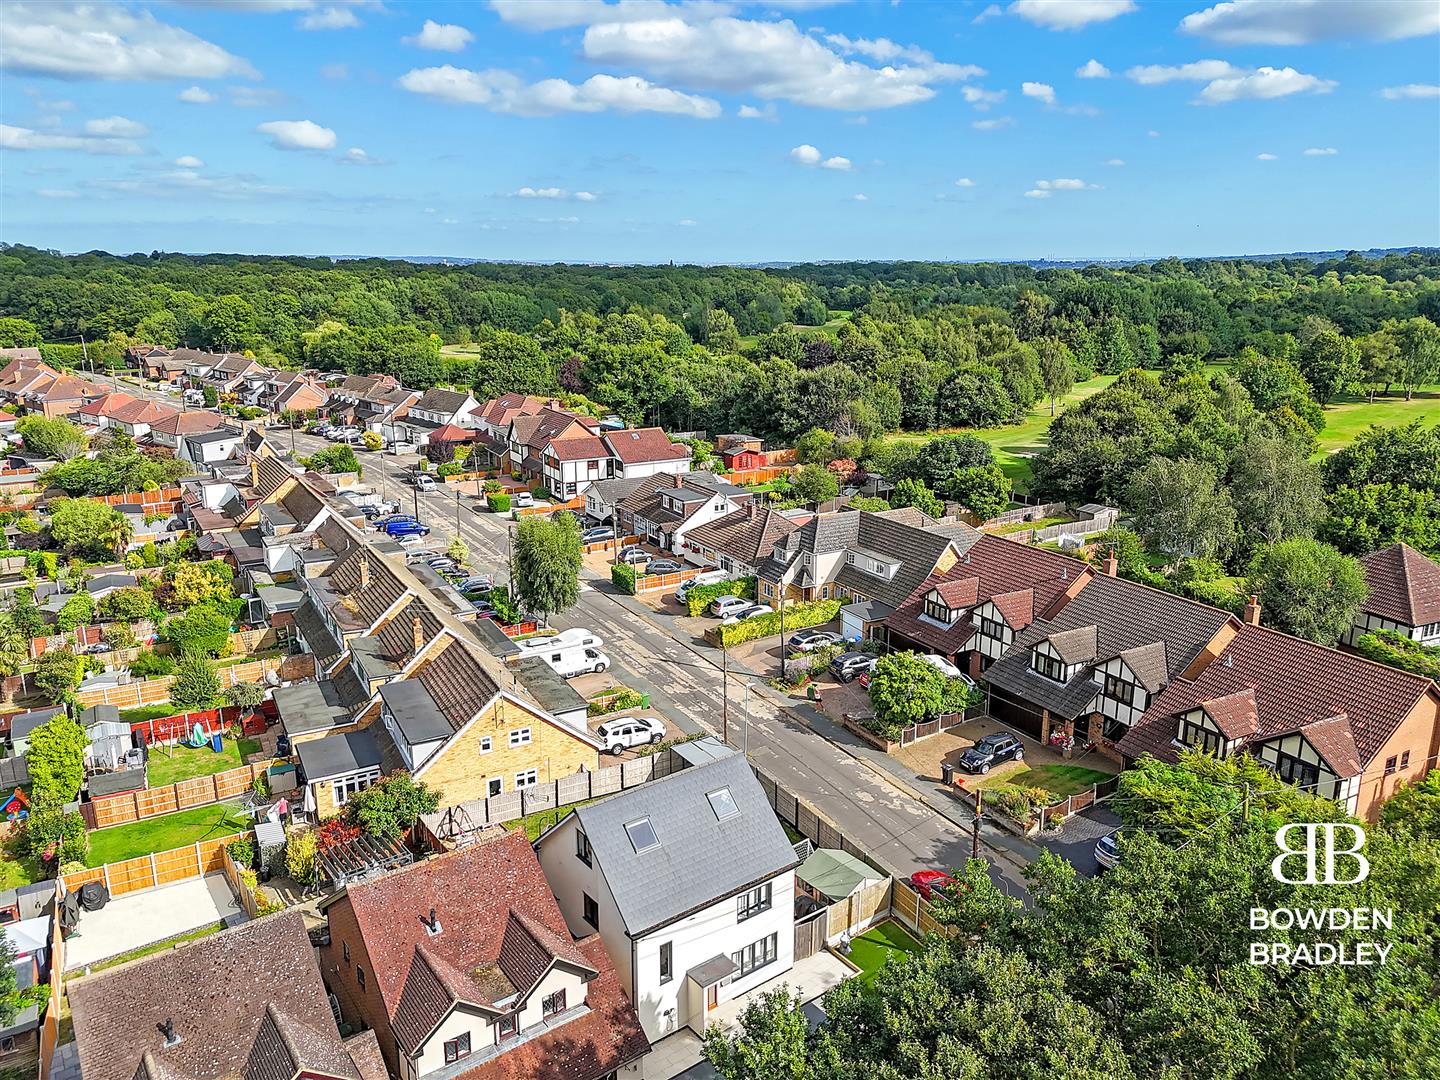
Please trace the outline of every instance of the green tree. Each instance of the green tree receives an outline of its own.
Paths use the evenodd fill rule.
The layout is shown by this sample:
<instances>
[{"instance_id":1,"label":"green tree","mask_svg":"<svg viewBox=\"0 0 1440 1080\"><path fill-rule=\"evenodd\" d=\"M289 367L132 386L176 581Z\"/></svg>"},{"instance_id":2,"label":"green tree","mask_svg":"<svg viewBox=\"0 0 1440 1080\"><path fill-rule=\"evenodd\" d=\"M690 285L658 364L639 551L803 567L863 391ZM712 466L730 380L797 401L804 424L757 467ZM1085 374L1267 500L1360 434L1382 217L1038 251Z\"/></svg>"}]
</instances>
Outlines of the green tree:
<instances>
[{"instance_id":1,"label":"green tree","mask_svg":"<svg viewBox=\"0 0 1440 1080\"><path fill-rule=\"evenodd\" d=\"M223 691L221 696L225 705L239 707L243 709L258 707L265 699L265 688L255 683L242 682L234 684Z\"/></svg>"},{"instance_id":2,"label":"green tree","mask_svg":"<svg viewBox=\"0 0 1440 1080\"><path fill-rule=\"evenodd\" d=\"M35 685L52 703L58 703L77 688L81 678L83 665L81 659L69 648L47 650L37 659L32 677Z\"/></svg>"},{"instance_id":3,"label":"green tree","mask_svg":"<svg viewBox=\"0 0 1440 1080\"><path fill-rule=\"evenodd\" d=\"M1327 404L1337 395L1356 385L1360 378L1359 354L1354 342L1333 326L1318 323L1308 323L1300 338L1301 343L1297 359L1301 371L1321 404Z\"/></svg>"},{"instance_id":4,"label":"green tree","mask_svg":"<svg viewBox=\"0 0 1440 1080\"><path fill-rule=\"evenodd\" d=\"M89 741L83 728L67 714L61 713L31 732L27 761L35 794L40 797L52 797L61 802L69 802L76 798L85 775L85 754Z\"/></svg>"},{"instance_id":5,"label":"green tree","mask_svg":"<svg viewBox=\"0 0 1440 1080\"><path fill-rule=\"evenodd\" d=\"M877 721L892 737L897 737L899 730L938 715L947 702L948 679L918 653L894 652L880 658L871 673L868 688L870 701Z\"/></svg>"},{"instance_id":6,"label":"green tree","mask_svg":"<svg viewBox=\"0 0 1440 1080\"><path fill-rule=\"evenodd\" d=\"M704 1051L710 1063L724 1080L811 1080L817 1075L808 1057L809 1020L797 1000L786 986L764 993L748 1003L738 1019L739 1034L732 1037L720 1026L713 1026L706 1033Z\"/></svg>"},{"instance_id":7,"label":"green tree","mask_svg":"<svg viewBox=\"0 0 1440 1080\"><path fill-rule=\"evenodd\" d=\"M50 533L56 544L67 550L104 556L113 554L117 518L124 520L119 511L102 503L86 499L62 499L51 503Z\"/></svg>"},{"instance_id":8,"label":"green tree","mask_svg":"<svg viewBox=\"0 0 1440 1080\"><path fill-rule=\"evenodd\" d=\"M109 593L98 602L98 612L106 619L134 622L149 618L155 610L154 600L147 589L137 586L117 589Z\"/></svg>"},{"instance_id":9,"label":"green tree","mask_svg":"<svg viewBox=\"0 0 1440 1080\"><path fill-rule=\"evenodd\" d=\"M43 340L39 328L27 319L7 316L0 318L0 347L11 348L31 348L40 346Z\"/></svg>"},{"instance_id":10,"label":"green tree","mask_svg":"<svg viewBox=\"0 0 1440 1080\"><path fill-rule=\"evenodd\" d=\"M1137 472L1127 491L1126 504L1132 511L1136 531L1149 549L1173 564L1185 557L1209 558L1225 554L1233 546L1236 514L1227 491L1219 486L1215 471L1209 465L1189 459L1175 461L1165 458L1155 458Z\"/></svg>"},{"instance_id":11,"label":"green tree","mask_svg":"<svg viewBox=\"0 0 1440 1080\"><path fill-rule=\"evenodd\" d=\"M713 351L721 353L732 353L739 351L739 336L735 320L727 311L713 308L705 312L704 343Z\"/></svg>"},{"instance_id":12,"label":"green tree","mask_svg":"<svg viewBox=\"0 0 1440 1080\"><path fill-rule=\"evenodd\" d=\"M1310 536L1325 512L1324 491L1319 469L1299 447L1287 439L1260 435L1248 438L1232 459L1231 495L1241 528L1269 545L1296 536Z\"/></svg>"},{"instance_id":13,"label":"green tree","mask_svg":"<svg viewBox=\"0 0 1440 1080\"><path fill-rule=\"evenodd\" d=\"M578 523L574 517L555 519L533 517L521 521L516 529L513 551L512 573L514 593L526 610L538 616L546 617L572 607L578 600L578 581L582 558Z\"/></svg>"},{"instance_id":14,"label":"green tree","mask_svg":"<svg viewBox=\"0 0 1440 1080\"><path fill-rule=\"evenodd\" d=\"M221 693L221 684L210 663L203 655L192 653L183 655L178 665L176 674L170 688L170 703L178 710L211 708Z\"/></svg>"},{"instance_id":15,"label":"green tree","mask_svg":"<svg viewBox=\"0 0 1440 1080\"><path fill-rule=\"evenodd\" d=\"M1398 352L1397 360L1399 380L1406 390L1406 401L1410 400L1416 387L1435 381L1440 372L1440 328L1428 318L1416 317L1401 321L1390 321L1385 324L1385 329L1393 339Z\"/></svg>"},{"instance_id":16,"label":"green tree","mask_svg":"<svg viewBox=\"0 0 1440 1080\"><path fill-rule=\"evenodd\" d=\"M957 470L950 479L947 492L948 496L966 507L982 521L987 521L1002 512L1011 502L1011 483L998 464L981 467L973 467Z\"/></svg>"},{"instance_id":17,"label":"green tree","mask_svg":"<svg viewBox=\"0 0 1440 1080\"><path fill-rule=\"evenodd\" d=\"M395 772L350 798L344 808L345 819L368 834L381 839L397 839L413 828L420 815L436 811L439 804L439 793L431 790L422 782L417 782L406 772Z\"/></svg>"},{"instance_id":18,"label":"green tree","mask_svg":"<svg viewBox=\"0 0 1440 1080\"><path fill-rule=\"evenodd\" d=\"M1267 625L1325 645L1333 645L1354 622L1368 594L1363 570L1357 560L1320 541L1298 537L1275 545L1262 554L1250 579L1250 591L1261 599L1263 618Z\"/></svg>"},{"instance_id":19,"label":"green tree","mask_svg":"<svg viewBox=\"0 0 1440 1080\"><path fill-rule=\"evenodd\" d=\"M814 463L803 465L791 480L791 493L794 498L805 504L819 503L835 498L839 492L839 484L834 474L822 465Z\"/></svg>"},{"instance_id":20,"label":"green tree","mask_svg":"<svg viewBox=\"0 0 1440 1080\"><path fill-rule=\"evenodd\" d=\"M23 441L26 449L43 457L65 462L83 453L87 445L85 434L78 426L62 418L48 418L37 415L22 417L15 429Z\"/></svg>"},{"instance_id":21,"label":"green tree","mask_svg":"<svg viewBox=\"0 0 1440 1080\"><path fill-rule=\"evenodd\" d=\"M1353 487L1340 487L1326 498L1328 514L1319 529L1319 537L1347 554L1364 555L1397 542L1403 542L1423 551L1440 551L1440 503L1432 491L1415 489L1406 484L1376 483Z\"/></svg>"},{"instance_id":22,"label":"green tree","mask_svg":"<svg viewBox=\"0 0 1440 1080\"><path fill-rule=\"evenodd\" d=\"M1054 418L1057 400L1072 389L1076 381L1076 372L1074 355L1065 343L1055 338L1044 338L1035 343L1040 369L1041 380L1050 402L1050 414Z\"/></svg>"},{"instance_id":23,"label":"green tree","mask_svg":"<svg viewBox=\"0 0 1440 1080\"><path fill-rule=\"evenodd\" d=\"M11 612L0 611L0 676L11 677L17 674L22 666L29 658L29 648L30 636L26 634Z\"/></svg>"},{"instance_id":24,"label":"green tree","mask_svg":"<svg viewBox=\"0 0 1440 1080\"><path fill-rule=\"evenodd\" d=\"M447 547L447 555L458 565L464 566L470 559L470 550L468 545L461 536L455 535Z\"/></svg>"},{"instance_id":25,"label":"green tree","mask_svg":"<svg viewBox=\"0 0 1440 1080\"><path fill-rule=\"evenodd\" d=\"M230 653L231 617L213 602L207 601L194 605L166 620L160 631L160 639L174 646L176 652L183 656L218 657Z\"/></svg>"},{"instance_id":26,"label":"green tree","mask_svg":"<svg viewBox=\"0 0 1440 1080\"><path fill-rule=\"evenodd\" d=\"M1432 769L1427 775L1402 787L1381 808L1381 822L1389 828L1414 836L1435 840L1440 839L1440 769Z\"/></svg>"},{"instance_id":27,"label":"green tree","mask_svg":"<svg viewBox=\"0 0 1440 1080\"><path fill-rule=\"evenodd\" d=\"M56 629L66 634L80 626L88 625L94 621L96 610L95 601L85 592L79 592L69 597L62 606L56 617Z\"/></svg>"},{"instance_id":28,"label":"green tree","mask_svg":"<svg viewBox=\"0 0 1440 1080\"><path fill-rule=\"evenodd\" d=\"M796 459L801 464L815 463L824 466L835 457L835 437L831 432L813 426L797 438L794 443Z\"/></svg>"},{"instance_id":29,"label":"green tree","mask_svg":"<svg viewBox=\"0 0 1440 1080\"><path fill-rule=\"evenodd\" d=\"M987 442L973 435L960 434L940 436L932 439L919 449L909 463L905 475L921 480L933 490L943 490L957 470L986 467L994 463L993 450Z\"/></svg>"},{"instance_id":30,"label":"green tree","mask_svg":"<svg viewBox=\"0 0 1440 1080\"><path fill-rule=\"evenodd\" d=\"M899 481L888 499L892 507L912 507L933 518L941 518L944 514L944 503L921 480L907 478Z\"/></svg>"}]
</instances>

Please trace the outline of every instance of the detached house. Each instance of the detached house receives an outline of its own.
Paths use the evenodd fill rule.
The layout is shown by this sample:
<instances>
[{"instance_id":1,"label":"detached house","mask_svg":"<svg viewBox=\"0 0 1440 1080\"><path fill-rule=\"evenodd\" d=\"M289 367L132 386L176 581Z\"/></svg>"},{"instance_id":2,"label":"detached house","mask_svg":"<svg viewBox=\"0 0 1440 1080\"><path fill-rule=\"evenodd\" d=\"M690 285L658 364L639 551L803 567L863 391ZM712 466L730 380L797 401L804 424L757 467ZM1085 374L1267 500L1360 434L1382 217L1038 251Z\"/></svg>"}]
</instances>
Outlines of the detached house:
<instances>
[{"instance_id":1,"label":"detached house","mask_svg":"<svg viewBox=\"0 0 1440 1080\"><path fill-rule=\"evenodd\" d=\"M510 424L516 417L537 415L549 406L547 400L518 393L508 393L479 404L471 413L479 434L479 442L485 453L487 466L508 469L510 465Z\"/></svg>"},{"instance_id":2,"label":"detached house","mask_svg":"<svg viewBox=\"0 0 1440 1080\"><path fill-rule=\"evenodd\" d=\"M799 529L804 520L797 522L751 499L735 512L697 525L690 529L683 542L683 550L686 560L704 566L714 566L737 577L753 575L770 556L777 542Z\"/></svg>"},{"instance_id":3,"label":"detached house","mask_svg":"<svg viewBox=\"0 0 1440 1080\"><path fill-rule=\"evenodd\" d=\"M576 809L536 841L540 863L572 935L598 934L638 1012L646 1036L655 1041L686 1026L703 1037L709 1014L720 1004L784 974L793 965L796 854L744 756L735 753Z\"/></svg>"},{"instance_id":4,"label":"detached house","mask_svg":"<svg viewBox=\"0 0 1440 1080\"><path fill-rule=\"evenodd\" d=\"M605 433L601 438L611 460L611 475L620 478L642 478L658 474L681 474L689 471L692 455L691 449L683 444L672 442L664 430L658 427L638 429L622 429Z\"/></svg>"},{"instance_id":5,"label":"detached house","mask_svg":"<svg viewBox=\"0 0 1440 1080\"><path fill-rule=\"evenodd\" d=\"M202 411L184 411L167 415L151 421L148 426L147 441L159 446L178 452L182 437L206 433L228 427L226 418L216 412Z\"/></svg>"},{"instance_id":6,"label":"detached house","mask_svg":"<svg viewBox=\"0 0 1440 1080\"><path fill-rule=\"evenodd\" d=\"M136 441L141 441L148 437L154 425L180 415L180 410L162 403L148 400L135 400L113 409L108 417L104 419L103 426L109 428L117 428Z\"/></svg>"},{"instance_id":7,"label":"detached house","mask_svg":"<svg viewBox=\"0 0 1440 1080\"><path fill-rule=\"evenodd\" d=\"M618 517L623 534L634 534L670 552L684 555L690 533L693 529L733 514L754 500L754 494L730 484L713 473L686 473L682 474L656 474L644 480L618 504Z\"/></svg>"},{"instance_id":8,"label":"detached house","mask_svg":"<svg viewBox=\"0 0 1440 1080\"><path fill-rule=\"evenodd\" d=\"M446 426L471 427L475 423L470 413L479 405L469 392L461 392L436 387L426 391L410 404L399 424L402 439L422 446L428 442L433 432Z\"/></svg>"},{"instance_id":9,"label":"detached house","mask_svg":"<svg viewBox=\"0 0 1440 1080\"><path fill-rule=\"evenodd\" d=\"M601 939L591 931L573 940L523 830L477 841L462 849L345 888L319 905L330 926L329 942L320 948L320 966L345 1022L373 1031L390 1074L407 1080L595 1080L638 1075L635 1067L650 1047Z\"/></svg>"},{"instance_id":10,"label":"detached house","mask_svg":"<svg viewBox=\"0 0 1440 1080\"><path fill-rule=\"evenodd\" d=\"M1397 543L1360 559L1370 593L1354 626L1347 632L1345 643L1353 646L1364 634L1379 630L1393 631L1424 645L1440 645L1440 567L1407 544Z\"/></svg>"}]
</instances>

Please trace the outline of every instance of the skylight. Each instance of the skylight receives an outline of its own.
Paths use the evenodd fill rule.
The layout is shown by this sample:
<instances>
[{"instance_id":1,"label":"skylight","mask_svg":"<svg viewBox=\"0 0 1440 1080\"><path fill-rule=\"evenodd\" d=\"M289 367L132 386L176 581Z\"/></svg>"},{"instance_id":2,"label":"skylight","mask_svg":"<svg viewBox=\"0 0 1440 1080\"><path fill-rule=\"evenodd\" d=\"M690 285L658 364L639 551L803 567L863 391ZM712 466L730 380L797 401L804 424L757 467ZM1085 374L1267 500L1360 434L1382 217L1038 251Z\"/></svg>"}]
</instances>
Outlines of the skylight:
<instances>
[{"instance_id":1,"label":"skylight","mask_svg":"<svg viewBox=\"0 0 1440 1080\"><path fill-rule=\"evenodd\" d=\"M637 854L659 846L659 840L650 819L646 817L626 824L624 827L634 849Z\"/></svg>"},{"instance_id":2,"label":"skylight","mask_svg":"<svg viewBox=\"0 0 1440 1080\"><path fill-rule=\"evenodd\" d=\"M738 807L729 788L723 787L706 794L717 820L723 820L739 813Z\"/></svg>"}]
</instances>

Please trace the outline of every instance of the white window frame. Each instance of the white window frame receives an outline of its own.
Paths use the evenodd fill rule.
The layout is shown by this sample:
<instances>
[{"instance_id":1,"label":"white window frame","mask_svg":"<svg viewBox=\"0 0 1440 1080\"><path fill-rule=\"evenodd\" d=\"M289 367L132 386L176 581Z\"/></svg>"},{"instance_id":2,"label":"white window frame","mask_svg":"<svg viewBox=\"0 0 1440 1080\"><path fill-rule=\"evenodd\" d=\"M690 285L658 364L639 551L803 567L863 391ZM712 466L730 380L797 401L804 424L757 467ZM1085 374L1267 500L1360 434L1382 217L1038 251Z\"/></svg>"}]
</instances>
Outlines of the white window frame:
<instances>
[{"instance_id":1,"label":"white window frame","mask_svg":"<svg viewBox=\"0 0 1440 1080\"><path fill-rule=\"evenodd\" d=\"M534 786L538 786L538 770L534 768L515 773L515 790L519 791Z\"/></svg>"},{"instance_id":2,"label":"white window frame","mask_svg":"<svg viewBox=\"0 0 1440 1080\"><path fill-rule=\"evenodd\" d=\"M363 772L331 781L332 797L335 806L339 807L343 806L355 795L371 786L380 779L380 768L373 768Z\"/></svg>"},{"instance_id":3,"label":"white window frame","mask_svg":"<svg viewBox=\"0 0 1440 1080\"><path fill-rule=\"evenodd\" d=\"M482 754L487 754L493 751L493 740L491 736L488 735L480 737L479 744L479 752Z\"/></svg>"},{"instance_id":4,"label":"white window frame","mask_svg":"<svg viewBox=\"0 0 1440 1080\"><path fill-rule=\"evenodd\" d=\"M524 728L516 729L510 731L508 736L510 748L516 748L532 744L532 730L529 726Z\"/></svg>"}]
</instances>

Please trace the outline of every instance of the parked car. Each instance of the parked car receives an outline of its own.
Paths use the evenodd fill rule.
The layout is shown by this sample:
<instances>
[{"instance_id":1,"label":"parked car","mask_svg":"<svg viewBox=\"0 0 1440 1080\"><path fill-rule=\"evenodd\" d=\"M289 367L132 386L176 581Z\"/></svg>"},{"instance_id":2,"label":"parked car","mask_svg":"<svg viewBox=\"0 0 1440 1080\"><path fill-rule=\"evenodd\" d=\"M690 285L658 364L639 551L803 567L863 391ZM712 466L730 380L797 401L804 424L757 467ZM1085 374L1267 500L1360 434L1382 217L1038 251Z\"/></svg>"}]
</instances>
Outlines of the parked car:
<instances>
[{"instance_id":1,"label":"parked car","mask_svg":"<svg viewBox=\"0 0 1440 1080\"><path fill-rule=\"evenodd\" d=\"M355 426L343 426L333 431L328 437L337 441L349 441L361 438L361 430Z\"/></svg>"},{"instance_id":2,"label":"parked car","mask_svg":"<svg viewBox=\"0 0 1440 1080\"><path fill-rule=\"evenodd\" d=\"M429 536L431 528L415 521L401 521L385 526L385 532L392 537L413 535L422 536Z\"/></svg>"},{"instance_id":3,"label":"parked car","mask_svg":"<svg viewBox=\"0 0 1440 1080\"><path fill-rule=\"evenodd\" d=\"M412 533L397 536L396 539L398 544L402 547L410 547L424 543L424 534Z\"/></svg>"},{"instance_id":4,"label":"parked car","mask_svg":"<svg viewBox=\"0 0 1440 1080\"><path fill-rule=\"evenodd\" d=\"M632 565L646 562L651 559L651 554L638 545L631 545L621 549L617 557L619 561Z\"/></svg>"},{"instance_id":5,"label":"parked car","mask_svg":"<svg viewBox=\"0 0 1440 1080\"><path fill-rule=\"evenodd\" d=\"M399 455L414 452L416 448L413 443L405 442L394 442L388 448L388 452L393 455Z\"/></svg>"},{"instance_id":6,"label":"parked car","mask_svg":"<svg viewBox=\"0 0 1440 1080\"><path fill-rule=\"evenodd\" d=\"M586 545L608 541L615 539L615 532L612 526L605 526L601 527L594 527L583 530L581 534L581 542Z\"/></svg>"},{"instance_id":7,"label":"parked car","mask_svg":"<svg viewBox=\"0 0 1440 1080\"><path fill-rule=\"evenodd\" d=\"M415 480L415 486L419 491L428 493L436 490L438 486L435 480L427 474L418 474Z\"/></svg>"},{"instance_id":8,"label":"parked car","mask_svg":"<svg viewBox=\"0 0 1440 1080\"><path fill-rule=\"evenodd\" d=\"M949 888L955 884L953 877L944 871L930 869L913 872L909 879L911 886L927 901L933 899L936 890Z\"/></svg>"},{"instance_id":9,"label":"parked car","mask_svg":"<svg viewBox=\"0 0 1440 1080\"><path fill-rule=\"evenodd\" d=\"M710 610L713 615L723 618L730 614L744 609L753 606L753 602L733 595L726 595L718 598L711 603Z\"/></svg>"},{"instance_id":10,"label":"parked car","mask_svg":"<svg viewBox=\"0 0 1440 1080\"><path fill-rule=\"evenodd\" d=\"M492 582L487 578L472 576L461 581L456 587L462 592L471 592L490 588Z\"/></svg>"},{"instance_id":11,"label":"parked car","mask_svg":"<svg viewBox=\"0 0 1440 1080\"><path fill-rule=\"evenodd\" d=\"M730 624L761 615L770 614L774 609L768 604L750 604L749 606L734 612L721 619L722 623Z\"/></svg>"},{"instance_id":12,"label":"parked car","mask_svg":"<svg viewBox=\"0 0 1440 1080\"><path fill-rule=\"evenodd\" d=\"M682 564L674 560L668 559L657 559L649 561L644 571L648 574L656 574L677 573L684 569Z\"/></svg>"},{"instance_id":13,"label":"parked car","mask_svg":"<svg viewBox=\"0 0 1440 1080\"><path fill-rule=\"evenodd\" d=\"M787 645L792 651L804 653L813 652L843 642L841 636L837 633L822 630L806 629L796 633L789 638Z\"/></svg>"},{"instance_id":14,"label":"parked car","mask_svg":"<svg viewBox=\"0 0 1440 1080\"><path fill-rule=\"evenodd\" d=\"M953 663L938 654L924 654L923 659L949 678L965 678L963 672Z\"/></svg>"},{"instance_id":15,"label":"parked car","mask_svg":"<svg viewBox=\"0 0 1440 1080\"><path fill-rule=\"evenodd\" d=\"M378 529L384 529L392 524L403 522L413 522L417 520L413 515L402 513L394 513L380 518L374 522L374 526Z\"/></svg>"},{"instance_id":16,"label":"parked car","mask_svg":"<svg viewBox=\"0 0 1440 1080\"><path fill-rule=\"evenodd\" d=\"M77 651L83 655L97 655L103 653L114 651L114 647L106 642L101 641L83 647Z\"/></svg>"},{"instance_id":17,"label":"parked car","mask_svg":"<svg viewBox=\"0 0 1440 1080\"><path fill-rule=\"evenodd\" d=\"M1100 838L1095 847L1095 859L1101 869L1112 869L1120 862L1120 843L1123 838L1123 829L1118 829Z\"/></svg>"},{"instance_id":18,"label":"parked car","mask_svg":"<svg viewBox=\"0 0 1440 1080\"><path fill-rule=\"evenodd\" d=\"M684 604L691 589L708 585L721 583L729 579L729 574L722 570L704 571L681 584L676 590L675 597L677 602Z\"/></svg>"},{"instance_id":19,"label":"parked car","mask_svg":"<svg viewBox=\"0 0 1440 1080\"><path fill-rule=\"evenodd\" d=\"M371 504L358 504L355 508L366 516L367 520L373 520L381 515L378 506Z\"/></svg>"},{"instance_id":20,"label":"parked car","mask_svg":"<svg viewBox=\"0 0 1440 1080\"><path fill-rule=\"evenodd\" d=\"M662 742L666 734L666 727L659 719L644 717L626 717L605 722L595 729L605 751L618 756L627 748Z\"/></svg>"},{"instance_id":21,"label":"parked car","mask_svg":"<svg viewBox=\"0 0 1440 1080\"><path fill-rule=\"evenodd\" d=\"M1024 746L1017 737L1006 732L998 732L984 736L962 754L959 760L960 767L973 774L987 774L992 767L1012 760L1023 761L1024 753Z\"/></svg>"},{"instance_id":22,"label":"parked car","mask_svg":"<svg viewBox=\"0 0 1440 1080\"><path fill-rule=\"evenodd\" d=\"M848 683L872 670L877 660L875 656L861 652L845 652L834 656L829 665L830 672L840 683Z\"/></svg>"},{"instance_id":23,"label":"parked car","mask_svg":"<svg viewBox=\"0 0 1440 1080\"><path fill-rule=\"evenodd\" d=\"M427 562L431 559L439 556L441 554L432 549L409 551L406 556L406 561L407 565L413 565Z\"/></svg>"},{"instance_id":24,"label":"parked car","mask_svg":"<svg viewBox=\"0 0 1440 1080\"><path fill-rule=\"evenodd\" d=\"M512 494L511 504L512 508L529 508L535 506L535 501L533 495L527 491L518 491Z\"/></svg>"},{"instance_id":25,"label":"parked car","mask_svg":"<svg viewBox=\"0 0 1440 1080\"><path fill-rule=\"evenodd\" d=\"M499 619L499 614L498 609L486 601L472 601L472 605L478 618L487 619Z\"/></svg>"}]
</instances>

